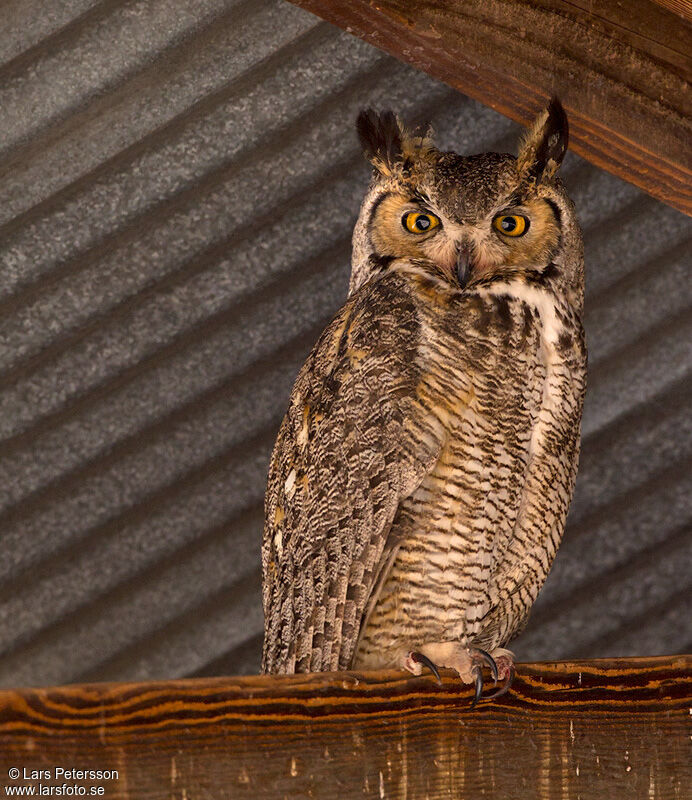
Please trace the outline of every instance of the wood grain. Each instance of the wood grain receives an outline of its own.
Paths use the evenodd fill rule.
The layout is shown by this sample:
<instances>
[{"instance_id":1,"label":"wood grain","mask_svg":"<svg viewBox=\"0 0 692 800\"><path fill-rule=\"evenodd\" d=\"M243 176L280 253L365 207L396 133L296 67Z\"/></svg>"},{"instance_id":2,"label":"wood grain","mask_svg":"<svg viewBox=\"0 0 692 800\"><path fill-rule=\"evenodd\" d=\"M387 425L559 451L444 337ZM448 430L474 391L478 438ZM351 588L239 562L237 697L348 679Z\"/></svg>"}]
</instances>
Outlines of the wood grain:
<instances>
[{"instance_id":1,"label":"wood grain","mask_svg":"<svg viewBox=\"0 0 692 800\"><path fill-rule=\"evenodd\" d=\"M692 215L692 23L682 15L684 3L676 13L651 0L631 0L624 4L603 0L376 0L294 0L295 3L441 80L523 124L528 124L553 93L559 95L570 117L571 148L591 162L631 182L670 205Z\"/></svg>"},{"instance_id":2,"label":"wood grain","mask_svg":"<svg viewBox=\"0 0 692 800\"><path fill-rule=\"evenodd\" d=\"M654 0L657 4L665 7L673 11L688 20L692 21L692 4L691 0Z\"/></svg>"},{"instance_id":3,"label":"wood grain","mask_svg":"<svg viewBox=\"0 0 692 800\"><path fill-rule=\"evenodd\" d=\"M282 677L266 676L177 681L145 684L104 684L0 692L0 796L5 796L3 786L56 785L103 786L105 798L136 800L224 798L411 798L563 798L692 798L691 719L692 655L657 658L519 665L517 681L509 695L469 710L470 690L447 674L441 687L428 677L411 678L400 672L336 673ZM57 767L118 771L117 780L66 780L53 778ZM10 780L8 770L49 770L51 780Z\"/></svg>"}]
</instances>

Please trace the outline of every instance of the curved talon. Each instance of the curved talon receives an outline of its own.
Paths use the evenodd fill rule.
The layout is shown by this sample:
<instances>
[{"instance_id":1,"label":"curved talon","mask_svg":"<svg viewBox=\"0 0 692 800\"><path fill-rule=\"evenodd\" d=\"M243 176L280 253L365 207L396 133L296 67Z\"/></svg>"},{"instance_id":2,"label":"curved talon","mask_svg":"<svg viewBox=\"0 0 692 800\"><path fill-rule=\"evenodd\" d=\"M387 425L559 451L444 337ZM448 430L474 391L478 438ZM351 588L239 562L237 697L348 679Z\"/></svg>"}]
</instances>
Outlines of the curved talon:
<instances>
[{"instance_id":1,"label":"curved talon","mask_svg":"<svg viewBox=\"0 0 692 800\"><path fill-rule=\"evenodd\" d=\"M514 666L510 667L506 678L502 685L498 689L492 693L486 696L486 700L495 699L503 695L508 692L514 680L516 672L515 671Z\"/></svg>"},{"instance_id":2,"label":"curved talon","mask_svg":"<svg viewBox=\"0 0 692 800\"><path fill-rule=\"evenodd\" d=\"M496 684L498 680L498 671L496 662L494 658L486 651L480 648L476 648L483 658L483 659L488 666L491 672L493 678Z\"/></svg>"},{"instance_id":3,"label":"curved talon","mask_svg":"<svg viewBox=\"0 0 692 800\"><path fill-rule=\"evenodd\" d=\"M473 709L481 698L483 687L483 683L482 670L479 666L474 666L472 670L472 675L475 675L475 694L474 698L471 703L470 709L473 710Z\"/></svg>"},{"instance_id":4,"label":"curved talon","mask_svg":"<svg viewBox=\"0 0 692 800\"><path fill-rule=\"evenodd\" d=\"M442 684L441 678L437 667L434 662L422 653L413 650L409 655L412 661L422 664L430 670L436 678L439 685L441 686Z\"/></svg>"}]
</instances>

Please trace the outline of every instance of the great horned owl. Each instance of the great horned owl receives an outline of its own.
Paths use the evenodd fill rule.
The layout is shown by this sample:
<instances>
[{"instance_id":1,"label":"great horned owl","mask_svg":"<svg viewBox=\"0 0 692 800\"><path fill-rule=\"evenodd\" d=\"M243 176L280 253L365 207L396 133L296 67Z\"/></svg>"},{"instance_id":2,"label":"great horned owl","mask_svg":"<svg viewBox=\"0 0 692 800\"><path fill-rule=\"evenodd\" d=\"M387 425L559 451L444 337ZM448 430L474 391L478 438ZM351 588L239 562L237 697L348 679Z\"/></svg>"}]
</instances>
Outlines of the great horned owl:
<instances>
[{"instance_id":1,"label":"great horned owl","mask_svg":"<svg viewBox=\"0 0 692 800\"><path fill-rule=\"evenodd\" d=\"M554 98L521 141L518 157L493 152L467 157L436 149L427 132L410 132L390 113L361 112L356 124L361 144L375 171L354 231L350 297L320 338L298 375L270 462L262 554L265 627L263 671L275 673L403 667L418 675L423 668L451 667L481 695L484 662L505 691L514 673L512 654L503 647L524 625L562 537L576 473L587 355L581 321L583 301L583 246L574 208L555 175L567 147L567 117Z\"/></svg>"}]
</instances>

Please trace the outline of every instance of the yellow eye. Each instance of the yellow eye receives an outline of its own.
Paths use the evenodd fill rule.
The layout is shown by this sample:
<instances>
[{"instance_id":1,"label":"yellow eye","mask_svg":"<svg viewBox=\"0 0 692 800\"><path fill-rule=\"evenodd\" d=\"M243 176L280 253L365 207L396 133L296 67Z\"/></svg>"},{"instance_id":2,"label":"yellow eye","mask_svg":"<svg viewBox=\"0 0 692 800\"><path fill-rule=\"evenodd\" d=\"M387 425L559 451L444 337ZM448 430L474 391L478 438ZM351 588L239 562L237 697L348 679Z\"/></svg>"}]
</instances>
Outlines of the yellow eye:
<instances>
[{"instance_id":1,"label":"yellow eye","mask_svg":"<svg viewBox=\"0 0 692 800\"><path fill-rule=\"evenodd\" d=\"M421 234L426 233L436 227L440 224L440 220L434 214L414 211L409 211L404 214L402 218L402 225L410 232L416 234Z\"/></svg>"},{"instance_id":2,"label":"yellow eye","mask_svg":"<svg viewBox=\"0 0 692 800\"><path fill-rule=\"evenodd\" d=\"M516 237L522 236L528 231L530 223L528 218L521 215L499 215L493 219L493 227L505 236Z\"/></svg>"}]
</instances>

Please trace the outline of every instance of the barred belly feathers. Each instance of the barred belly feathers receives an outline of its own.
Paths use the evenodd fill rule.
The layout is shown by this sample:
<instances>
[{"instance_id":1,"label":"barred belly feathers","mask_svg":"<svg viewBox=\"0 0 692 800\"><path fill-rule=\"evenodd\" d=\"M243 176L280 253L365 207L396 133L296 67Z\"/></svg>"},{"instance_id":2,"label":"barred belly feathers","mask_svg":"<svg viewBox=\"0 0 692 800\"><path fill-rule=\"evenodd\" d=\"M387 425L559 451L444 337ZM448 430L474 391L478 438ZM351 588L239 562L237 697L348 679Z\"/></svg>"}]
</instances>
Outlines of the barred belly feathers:
<instances>
[{"instance_id":1,"label":"barred belly feathers","mask_svg":"<svg viewBox=\"0 0 692 800\"><path fill-rule=\"evenodd\" d=\"M514 674L513 654L505 646L522 629L559 546L575 482L586 371L586 351L581 320L583 303L583 246L573 207L556 175L567 146L567 119L560 103L554 98L520 142L518 156L490 153L465 157L436 149L427 131L408 131L391 112L362 111L356 124L361 146L375 170L354 231L349 298L321 336L299 374L272 454L266 498L262 555L265 628L263 671L277 673L404 667L414 673L450 667L481 696L484 665L505 692Z\"/></svg>"}]
</instances>

